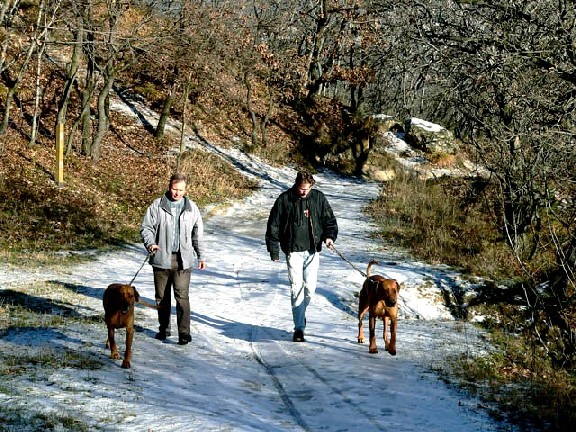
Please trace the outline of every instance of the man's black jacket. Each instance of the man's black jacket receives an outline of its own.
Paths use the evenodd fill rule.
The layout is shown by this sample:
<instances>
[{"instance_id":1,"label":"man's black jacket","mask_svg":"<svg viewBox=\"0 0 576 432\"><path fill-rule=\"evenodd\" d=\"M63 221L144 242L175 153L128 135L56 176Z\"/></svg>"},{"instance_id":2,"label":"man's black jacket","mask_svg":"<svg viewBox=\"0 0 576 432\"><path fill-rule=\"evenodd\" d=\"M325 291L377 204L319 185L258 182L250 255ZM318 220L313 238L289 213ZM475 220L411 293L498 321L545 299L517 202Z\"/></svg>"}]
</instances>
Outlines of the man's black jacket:
<instances>
[{"instance_id":1,"label":"man's black jacket","mask_svg":"<svg viewBox=\"0 0 576 432\"><path fill-rule=\"evenodd\" d=\"M285 254L295 251L294 246L295 239L294 228L301 216L298 212L303 202L307 206L313 241L316 251L321 251L322 243L326 238L330 238L335 242L338 232L337 222L329 202L321 191L314 189L310 190L306 198L302 199L297 196L294 187L282 193L276 200L270 212L265 238L268 251L272 260L278 260L280 248Z\"/></svg>"}]
</instances>

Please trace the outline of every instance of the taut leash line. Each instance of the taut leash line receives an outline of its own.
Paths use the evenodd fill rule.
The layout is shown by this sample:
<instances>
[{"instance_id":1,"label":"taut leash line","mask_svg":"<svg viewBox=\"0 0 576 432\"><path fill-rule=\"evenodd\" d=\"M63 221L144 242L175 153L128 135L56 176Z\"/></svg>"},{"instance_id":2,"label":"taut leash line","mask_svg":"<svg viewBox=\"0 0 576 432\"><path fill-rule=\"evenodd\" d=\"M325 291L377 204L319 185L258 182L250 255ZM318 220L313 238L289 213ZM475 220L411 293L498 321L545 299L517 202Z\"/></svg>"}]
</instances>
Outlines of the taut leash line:
<instances>
[{"instance_id":1,"label":"taut leash line","mask_svg":"<svg viewBox=\"0 0 576 432\"><path fill-rule=\"evenodd\" d=\"M129 284L129 285L133 285L132 284L143 267L151 254L147 254L139 269L137 271L132 279Z\"/></svg>"},{"instance_id":2,"label":"taut leash line","mask_svg":"<svg viewBox=\"0 0 576 432\"><path fill-rule=\"evenodd\" d=\"M365 278L367 278L367 274L356 267L352 262L347 259L335 248L333 244L329 247L329 248L339 255L341 259L348 263L351 267L357 271Z\"/></svg>"}]
</instances>

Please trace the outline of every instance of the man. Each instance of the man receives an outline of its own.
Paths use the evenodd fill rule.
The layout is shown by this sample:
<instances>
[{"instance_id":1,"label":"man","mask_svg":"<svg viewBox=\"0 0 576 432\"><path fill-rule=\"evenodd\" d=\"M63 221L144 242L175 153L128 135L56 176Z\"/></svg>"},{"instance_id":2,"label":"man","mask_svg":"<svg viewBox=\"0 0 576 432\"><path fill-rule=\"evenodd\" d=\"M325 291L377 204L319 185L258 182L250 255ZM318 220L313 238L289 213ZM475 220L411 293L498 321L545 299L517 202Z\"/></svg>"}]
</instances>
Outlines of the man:
<instances>
[{"instance_id":1,"label":"man","mask_svg":"<svg viewBox=\"0 0 576 432\"><path fill-rule=\"evenodd\" d=\"M293 342L305 342L304 332L306 325L306 310L316 290L319 261L323 241L329 249L337 238L338 230L337 222L330 205L322 192L313 188L315 180L309 172L303 171L297 173L295 184L288 190L279 195L270 211L265 238L268 252L273 261L279 261L279 248L286 256L291 294L291 302L294 327Z\"/></svg>"},{"instance_id":2,"label":"man","mask_svg":"<svg viewBox=\"0 0 576 432\"><path fill-rule=\"evenodd\" d=\"M164 340L171 334L170 327L171 293L173 287L176 303L176 309L179 344L184 345L191 341L190 328L190 312L189 289L192 267L196 256L198 263L198 269L202 270L206 268L203 232L203 221L197 205L186 196L186 176L177 172L170 178L168 190L162 197L156 198L148 208L143 219L140 232L143 243L150 255L149 262L153 267L156 303L158 307L159 332L155 335L157 339Z\"/></svg>"}]
</instances>

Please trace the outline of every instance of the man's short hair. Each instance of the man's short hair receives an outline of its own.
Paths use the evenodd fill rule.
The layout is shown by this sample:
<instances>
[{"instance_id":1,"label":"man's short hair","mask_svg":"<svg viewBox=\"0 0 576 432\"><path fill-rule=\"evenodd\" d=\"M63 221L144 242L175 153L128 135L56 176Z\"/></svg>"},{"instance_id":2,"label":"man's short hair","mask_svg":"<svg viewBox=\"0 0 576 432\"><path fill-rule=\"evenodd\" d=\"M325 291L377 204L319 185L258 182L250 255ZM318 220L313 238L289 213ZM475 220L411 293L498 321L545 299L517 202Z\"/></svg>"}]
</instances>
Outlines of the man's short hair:
<instances>
[{"instance_id":1,"label":"man's short hair","mask_svg":"<svg viewBox=\"0 0 576 432\"><path fill-rule=\"evenodd\" d=\"M315 180L311 173L307 171L299 171L297 174L295 183L298 187L298 185L307 184L313 185L315 184Z\"/></svg>"},{"instance_id":2,"label":"man's short hair","mask_svg":"<svg viewBox=\"0 0 576 432\"><path fill-rule=\"evenodd\" d=\"M171 177L169 183L171 185L175 182L183 182L187 183L187 178L185 174L179 173L174 173Z\"/></svg>"}]
</instances>

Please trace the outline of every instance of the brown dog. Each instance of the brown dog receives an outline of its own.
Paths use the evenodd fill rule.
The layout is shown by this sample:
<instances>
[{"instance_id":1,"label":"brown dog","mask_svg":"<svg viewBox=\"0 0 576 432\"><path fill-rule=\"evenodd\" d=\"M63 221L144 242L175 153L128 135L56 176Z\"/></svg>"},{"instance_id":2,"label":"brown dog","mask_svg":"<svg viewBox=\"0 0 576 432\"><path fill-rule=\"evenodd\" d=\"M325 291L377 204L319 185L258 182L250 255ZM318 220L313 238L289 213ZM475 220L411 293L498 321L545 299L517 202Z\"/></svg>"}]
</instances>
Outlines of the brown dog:
<instances>
[{"instance_id":1,"label":"brown dog","mask_svg":"<svg viewBox=\"0 0 576 432\"><path fill-rule=\"evenodd\" d=\"M105 347L110 349L112 359L120 359L120 357L115 339L115 329L122 328L126 328L126 348L124 357L121 368L130 368L130 363L132 355L132 347L134 332L134 304L140 300L140 296L134 286L118 284L115 283L108 286L103 295L103 304L105 312L105 322L107 326L108 336Z\"/></svg>"},{"instance_id":2,"label":"brown dog","mask_svg":"<svg viewBox=\"0 0 576 432\"><path fill-rule=\"evenodd\" d=\"M369 311L369 336L370 342L369 349L369 353L378 353L375 334L376 318L382 318L384 323L383 337L385 344L385 349L392 355L396 355L396 330L397 332L398 295L401 285L394 279L387 279L378 275L370 276L370 272L372 265L379 263L374 260L369 262L366 273L367 277L363 284L359 297L358 326L359 330L358 335L358 343L364 343L363 318L367 310ZM390 329L390 336L387 331L388 326Z\"/></svg>"}]
</instances>

